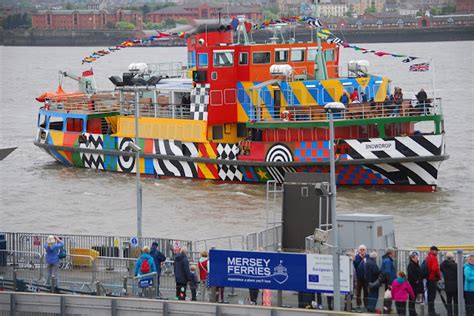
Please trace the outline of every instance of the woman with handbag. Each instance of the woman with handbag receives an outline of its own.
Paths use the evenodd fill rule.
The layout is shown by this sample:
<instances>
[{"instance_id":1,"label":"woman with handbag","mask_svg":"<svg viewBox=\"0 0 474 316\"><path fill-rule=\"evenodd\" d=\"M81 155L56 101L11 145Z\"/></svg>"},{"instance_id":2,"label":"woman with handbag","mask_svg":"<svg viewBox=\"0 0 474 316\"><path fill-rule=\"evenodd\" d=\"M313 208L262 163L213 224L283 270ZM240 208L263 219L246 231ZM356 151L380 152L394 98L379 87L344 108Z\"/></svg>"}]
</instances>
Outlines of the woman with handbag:
<instances>
[{"instance_id":1,"label":"woman with handbag","mask_svg":"<svg viewBox=\"0 0 474 316\"><path fill-rule=\"evenodd\" d=\"M46 252L47 274L46 284L49 285L51 284L51 277L53 276L57 278L58 268L60 260L59 252L63 249L64 245L60 238L56 236L51 235L47 237L47 242L44 246Z\"/></svg>"}]
</instances>

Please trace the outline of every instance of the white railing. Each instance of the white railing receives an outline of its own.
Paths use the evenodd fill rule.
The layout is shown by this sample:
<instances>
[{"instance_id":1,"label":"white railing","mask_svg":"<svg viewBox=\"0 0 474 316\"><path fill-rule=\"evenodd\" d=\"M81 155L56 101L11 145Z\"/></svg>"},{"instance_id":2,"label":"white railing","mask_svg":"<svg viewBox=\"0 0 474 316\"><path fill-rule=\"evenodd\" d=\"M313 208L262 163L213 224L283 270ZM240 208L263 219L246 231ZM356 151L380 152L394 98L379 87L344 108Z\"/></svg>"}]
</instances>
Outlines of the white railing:
<instances>
[{"instance_id":1,"label":"white railing","mask_svg":"<svg viewBox=\"0 0 474 316\"><path fill-rule=\"evenodd\" d=\"M160 76L164 78L188 78L188 71L186 66L184 66L182 62L176 62L172 63L151 63L147 64L149 72L151 76Z\"/></svg>"},{"instance_id":2,"label":"white railing","mask_svg":"<svg viewBox=\"0 0 474 316\"><path fill-rule=\"evenodd\" d=\"M429 103L412 105L411 100L404 100L401 104L389 103L391 104L377 103L354 103L347 105L345 110L335 115L335 119L365 119L395 117L408 117L442 115L441 104L441 99L436 99ZM258 122L263 121L325 121L329 119L322 105L310 105L308 106L283 106L271 113L271 118L267 116L268 107L254 107L251 111L249 118Z\"/></svg>"}]
</instances>

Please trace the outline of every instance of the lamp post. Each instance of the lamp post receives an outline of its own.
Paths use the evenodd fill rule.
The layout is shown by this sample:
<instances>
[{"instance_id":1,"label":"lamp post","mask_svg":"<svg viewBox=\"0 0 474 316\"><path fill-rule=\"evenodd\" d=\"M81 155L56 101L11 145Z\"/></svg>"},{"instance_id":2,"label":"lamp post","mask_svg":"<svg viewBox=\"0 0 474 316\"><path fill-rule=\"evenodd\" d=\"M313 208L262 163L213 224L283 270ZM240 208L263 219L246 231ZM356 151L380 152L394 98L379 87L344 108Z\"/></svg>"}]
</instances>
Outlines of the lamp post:
<instances>
[{"instance_id":1,"label":"lamp post","mask_svg":"<svg viewBox=\"0 0 474 316\"><path fill-rule=\"evenodd\" d=\"M336 102L326 103L324 107L329 116L330 142L330 182L331 204L332 235L333 245L332 249L333 261L333 280L334 302L334 311L341 311L340 298L340 275L339 244L339 237L336 213L336 181L335 162L334 141L335 137L334 128L334 113L339 113L345 109L344 103Z\"/></svg>"},{"instance_id":2,"label":"lamp post","mask_svg":"<svg viewBox=\"0 0 474 316\"><path fill-rule=\"evenodd\" d=\"M133 85L126 85L123 79L117 76L113 76L108 79L116 86L116 90L134 92L135 122L135 143L131 143L124 149L127 151L133 151L135 154L136 186L137 206L136 221L137 219L137 236L140 247L142 242L141 240L143 236L142 231L142 192L140 168L140 152L142 149L139 145L139 91L146 91L150 90L150 87L154 87L161 80L161 76L153 76L146 80L141 77L135 77L131 80Z\"/></svg>"}]
</instances>

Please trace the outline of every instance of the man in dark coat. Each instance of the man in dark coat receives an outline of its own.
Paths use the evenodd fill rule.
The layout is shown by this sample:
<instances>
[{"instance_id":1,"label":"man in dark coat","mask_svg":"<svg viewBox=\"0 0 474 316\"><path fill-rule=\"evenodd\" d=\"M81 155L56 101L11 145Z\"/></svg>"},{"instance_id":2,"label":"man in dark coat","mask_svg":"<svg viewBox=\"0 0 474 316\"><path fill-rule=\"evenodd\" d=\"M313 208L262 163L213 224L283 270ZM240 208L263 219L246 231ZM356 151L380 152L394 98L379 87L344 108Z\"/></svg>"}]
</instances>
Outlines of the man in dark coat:
<instances>
[{"instance_id":1,"label":"man in dark coat","mask_svg":"<svg viewBox=\"0 0 474 316\"><path fill-rule=\"evenodd\" d=\"M166 261L166 257L158 250L158 244L157 242L153 242L150 251L150 255L154 260L156 268L157 274L157 292L159 296L160 294L159 288L160 282L161 269L162 263Z\"/></svg>"},{"instance_id":2,"label":"man in dark coat","mask_svg":"<svg viewBox=\"0 0 474 316\"><path fill-rule=\"evenodd\" d=\"M443 261L440 266L440 269L443 275L447 300L448 316L458 315L457 285L457 264L454 259L454 255L451 251L446 254L446 260ZM453 306L454 308L454 315L453 312ZM454 306L452 305L454 300Z\"/></svg>"},{"instance_id":3,"label":"man in dark coat","mask_svg":"<svg viewBox=\"0 0 474 316\"><path fill-rule=\"evenodd\" d=\"M187 247L182 247L179 254L175 258L174 269L176 285L176 295L179 300L186 300L186 293L187 283L192 280L191 271L190 273L189 261L187 257Z\"/></svg>"},{"instance_id":4,"label":"man in dark coat","mask_svg":"<svg viewBox=\"0 0 474 316\"><path fill-rule=\"evenodd\" d=\"M362 299L362 291L364 296L363 300L365 309L368 307L368 281L366 278L367 274L366 265L367 261L369 258L366 247L365 245L360 245L358 248L357 254L355 255L353 264L356 272L356 297L357 311L361 312Z\"/></svg>"},{"instance_id":5,"label":"man in dark coat","mask_svg":"<svg viewBox=\"0 0 474 316\"><path fill-rule=\"evenodd\" d=\"M423 279L423 274L420 267L419 262L418 254L415 250L409 253L409 263L407 268L407 272L408 281L414 291L415 297L419 297L424 292ZM415 300L410 299L409 304L409 316L415 316L417 315L415 307Z\"/></svg>"},{"instance_id":6,"label":"man in dark coat","mask_svg":"<svg viewBox=\"0 0 474 316\"><path fill-rule=\"evenodd\" d=\"M376 312L376 307L379 294L379 290L380 284L378 280L380 273L379 267L378 267L376 262L377 258L377 252L371 252L366 264L366 273L367 271L366 280L368 281L369 287L368 306L367 311L374 313Z\"/></svg>"}]
</instances>

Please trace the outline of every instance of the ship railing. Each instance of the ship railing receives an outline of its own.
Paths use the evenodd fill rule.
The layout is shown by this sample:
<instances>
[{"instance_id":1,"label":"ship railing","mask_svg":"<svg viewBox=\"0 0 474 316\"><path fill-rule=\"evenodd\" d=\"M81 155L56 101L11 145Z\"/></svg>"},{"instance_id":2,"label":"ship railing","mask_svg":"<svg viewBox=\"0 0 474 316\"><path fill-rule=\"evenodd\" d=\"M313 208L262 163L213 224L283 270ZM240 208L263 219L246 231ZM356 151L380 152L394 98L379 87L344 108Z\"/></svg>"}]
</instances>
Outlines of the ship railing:
<instances>
[{"instance_id":1,"label":"ship railing","mask_svg":"<svg viewBox=\"0 0 474 316\"><path fill-rule=\"evenodd\" d=\"M120 111L119 95L114 92L102 92L89 96L85 95L71 96L59 96L45 100L44 106L43 108L58 112L89 113L102 113Z\"/></svg>"},{"instance_id":2,"label":"ship railing","mask_svg":"<svg viewBox=\"0 0 474 316\"><path fill-rule=\"evenodd\" d=\"M441 103L441 99L432 99L425 103L415 103L410 100L403 100L400 104L379 102L365 103L353 103L346 105L346 109L342 112L335 115L335 119L366 119L396 117L414 117L442 115ZM278 109L274 108L272 112L266 107L255 107L251 109L250 120L259 121L325 121L329 119L322 105L310 104L301 106L282 106Z\"/></svg>"},{"instance_id":3,"label":"ship railing","mask_svg":"<svg viewBox=\"0 0 474 316\"><path fill-rule=\"evenodd\" d=\"M167 104L148 102L140 102L139 107L139 116L142 117L167 118L180 119L192 119L191 113L189 105L178 104L174 104L166 103ZM123 104L121 115L135 115L135 106L133 103Z\"/></svg>"},{"instance_id":4,"label":"ship railing","mask_svg":"<svg viewBox=\"0 0 474 316\"><path fill-rule=\"evenodd\" d=\"M147 64L149 72L151 76L160 76L164 78L188 78L188 71L186 66L181 62L173 62L171 63L151 63Z\"/></svg>"}]
</instances>

